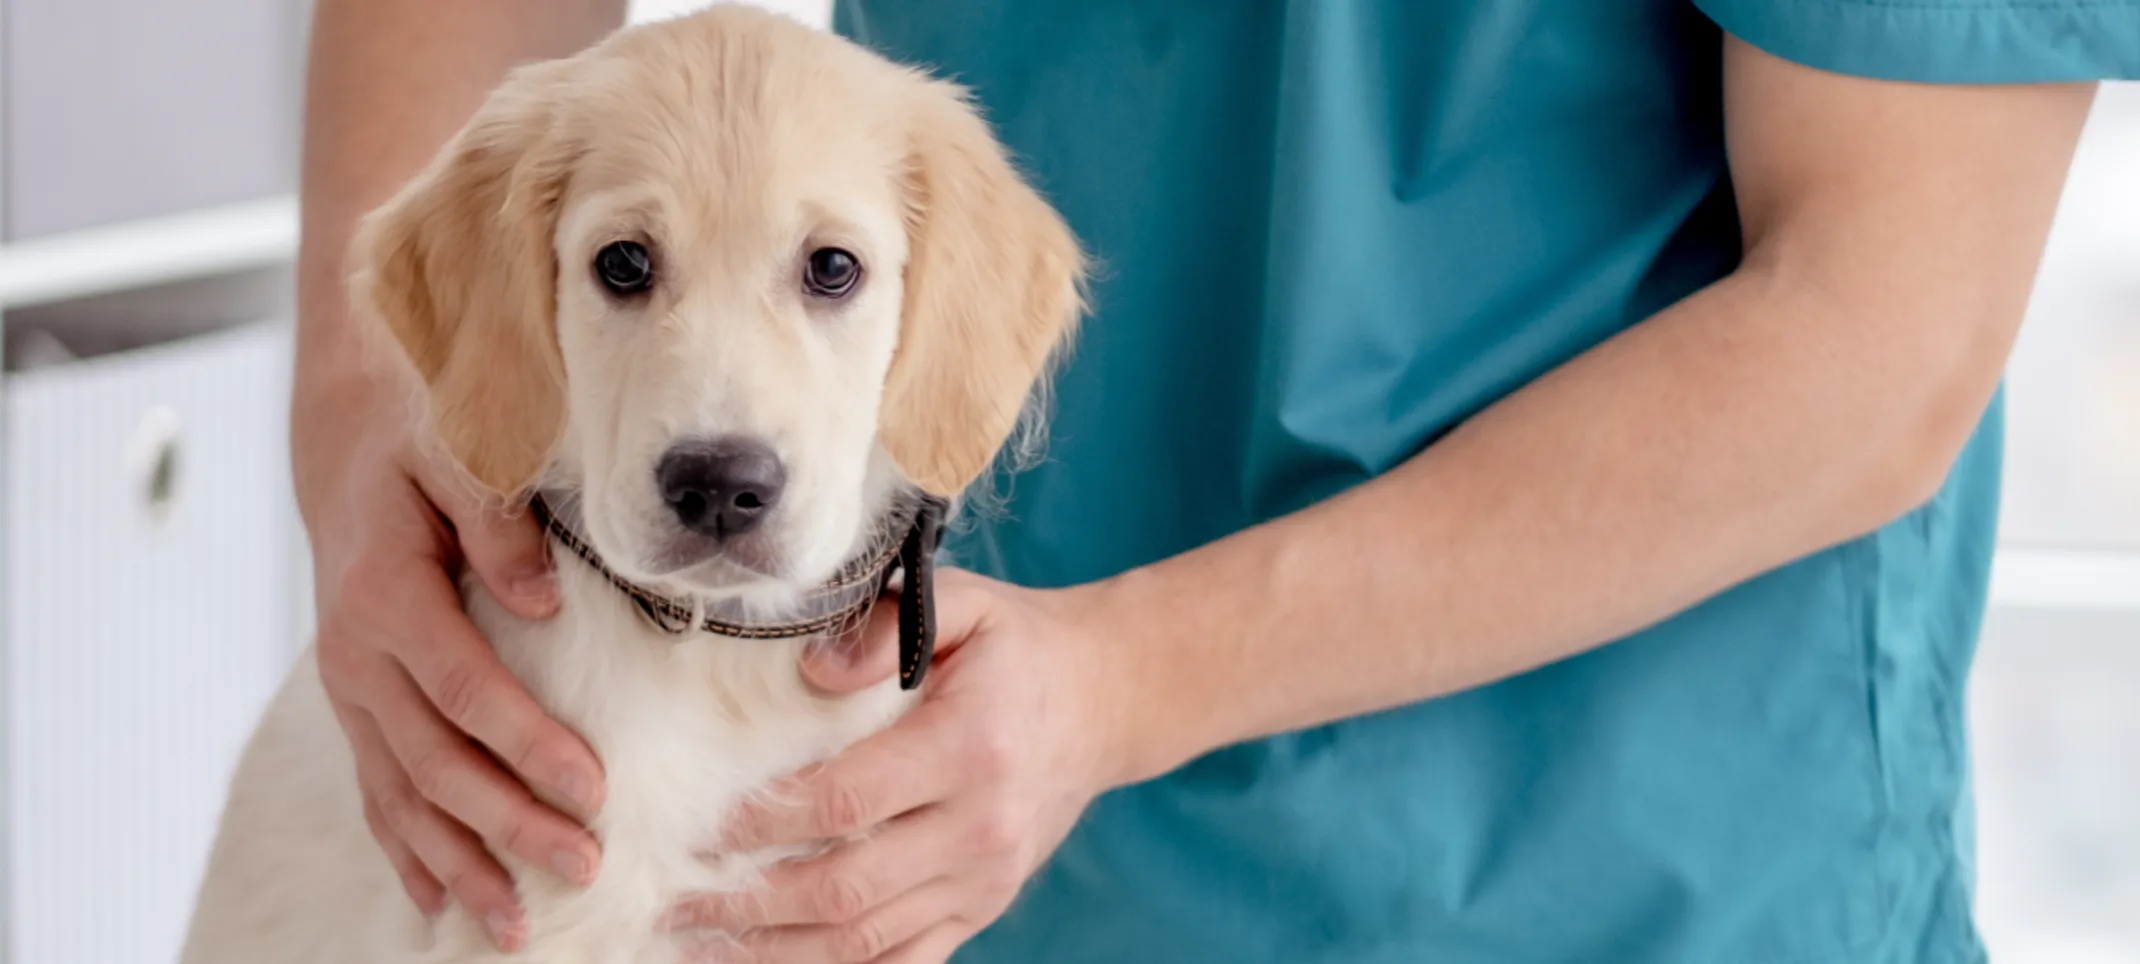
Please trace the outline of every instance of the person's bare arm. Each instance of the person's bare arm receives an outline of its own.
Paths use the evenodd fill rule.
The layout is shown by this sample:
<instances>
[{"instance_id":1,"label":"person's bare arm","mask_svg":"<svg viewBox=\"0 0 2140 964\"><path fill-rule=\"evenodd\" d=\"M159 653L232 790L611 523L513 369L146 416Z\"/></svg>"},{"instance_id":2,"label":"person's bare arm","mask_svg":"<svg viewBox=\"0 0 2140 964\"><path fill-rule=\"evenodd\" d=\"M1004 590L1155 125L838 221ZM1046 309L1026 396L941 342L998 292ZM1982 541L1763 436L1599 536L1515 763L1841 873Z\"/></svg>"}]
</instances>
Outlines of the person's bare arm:
<instances>
[{"instance_id":1,"label":"person's bare arm","mask_svg":"<svg viewBox=\"0 0 2140 964\"><path fill-rule=\"evenodd\" d=\"M529 782L587 812L600 804L600 766L583 742L540 710L461 611L450 570L465 563L514 611L540 618L557 605L541 538L533 523L484 504L422 456L414 443L410 388L391 366L377 366L351 322L345 287L345 248L357 220L399 188L453 134L512 65L579 51L623 22L625 0L320 0L316 8L307 87L292 449L296 492L313 550L319 612L318 659L323 680L356 755L368 822L417 905L435 914L449 895L485 923L502 948L519 942L524 926L511 883L483 842L579 881L590 878L600 853L579 824L534 799Z\"/></svg>"},{"instance_id":2,"label":"person's bare arm","mask_svg":"<svg viewBox=\"0 0 2140 964\"><path fill-rule=\"evenodd\" d=\"M1494 405L1388 476L1313 509L1127 576L1105 587L1107 610L1136 618L1110 623L1146 692L1131 775L1150 776L1212 747L1464 690L1592 648L1666 618L1742 580L1875 529L1921 504L1940 486L1993 396L2018 328L2094 86L1944 87L1854 79L1796 65L1732 40L1725 67L1727 144L1748 250L1736 272Z\"/></svg>"}]
</instances>

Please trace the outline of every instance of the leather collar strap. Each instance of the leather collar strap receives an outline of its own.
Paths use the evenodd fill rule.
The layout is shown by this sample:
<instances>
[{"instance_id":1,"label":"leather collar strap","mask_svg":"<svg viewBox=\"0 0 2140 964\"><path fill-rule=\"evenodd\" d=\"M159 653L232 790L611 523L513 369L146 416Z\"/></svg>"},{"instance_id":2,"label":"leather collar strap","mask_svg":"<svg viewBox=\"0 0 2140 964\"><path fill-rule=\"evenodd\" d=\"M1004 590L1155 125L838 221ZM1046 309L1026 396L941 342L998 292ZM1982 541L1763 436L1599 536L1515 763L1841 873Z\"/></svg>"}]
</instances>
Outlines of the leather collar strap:
<instances>
[{"instance_id":1,"label":"leather collar strap","mask_svg":"<svg viewBox=\"0 0 2140 964\"><path fill-rule=\"evenodd\" d=\"M933 555L941 544L946 503L929 497L893 521L907 526L901 539L849 562L811 594L825 608L808 616L767 624L755 624L657 593L624 578L605 565L597 552L537 493L531 500L531 508L550 536L626 595L654 627L671 636L681 636L697 630L725 637L748 640L829 637L859 626L896 573L905 573L899 606L899 671L902 690L918 688L932 660L936 626L933 602Z\"/></svg>"}]
</instances>

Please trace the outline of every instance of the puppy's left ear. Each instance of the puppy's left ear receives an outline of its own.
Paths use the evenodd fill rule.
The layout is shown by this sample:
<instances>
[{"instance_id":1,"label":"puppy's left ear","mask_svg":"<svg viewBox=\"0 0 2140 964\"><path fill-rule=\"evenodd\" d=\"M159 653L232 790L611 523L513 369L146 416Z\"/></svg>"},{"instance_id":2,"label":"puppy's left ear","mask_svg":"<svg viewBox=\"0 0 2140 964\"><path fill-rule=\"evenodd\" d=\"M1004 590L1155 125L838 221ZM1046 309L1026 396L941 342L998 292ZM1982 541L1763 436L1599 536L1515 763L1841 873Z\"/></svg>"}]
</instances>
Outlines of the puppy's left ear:
<instances>
[{"instance_id":1,"label":"puppy's left ear","mask_svg":"<svg viewBox=\"0 0 2140 964\"><path fill-rule=\"evenodd\" d=\"M886 451L908 479L932 495L955 497L988 468L1009 436L1052 356L1071 336L1083 311L1084 255L1065 221L1013 168L989 128L957 87L934 80L922 83L912 113L906 189L909 248L900 339L888 376L878 436Z\"/></svg>"}]
</instances>

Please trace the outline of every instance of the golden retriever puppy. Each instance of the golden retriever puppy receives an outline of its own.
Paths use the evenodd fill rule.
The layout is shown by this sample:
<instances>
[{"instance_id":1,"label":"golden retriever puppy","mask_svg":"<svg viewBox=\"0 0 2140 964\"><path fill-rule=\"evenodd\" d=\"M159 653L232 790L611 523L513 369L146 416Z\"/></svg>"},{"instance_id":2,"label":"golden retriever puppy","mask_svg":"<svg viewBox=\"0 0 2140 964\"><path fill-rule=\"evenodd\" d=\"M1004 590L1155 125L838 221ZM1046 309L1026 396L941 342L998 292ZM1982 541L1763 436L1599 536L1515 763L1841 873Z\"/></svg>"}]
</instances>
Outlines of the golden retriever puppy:
<instances>
[{"instance_id":1,"label":"golden retriever puppy","mask_svg":"<svg viewBox=\"0 0 2140 964\"><path fill-rule=\"evenodd\" d=\"M896 681L849 698L821 698L797 678L801 648L852 622L882 587L922 508L952 502L996 460L1081 314L1082 253L1063 221L1020 177L960 91L833 36L749 7L719 6L692 17L624 30L582 54L518 69L416 179L363 223L353 253L358 307L421 378L430 433L469 480L505 499L537 498L551 524L564 607L547 622L518 621L467 579L466 608L541 704L587 738L606 766L607 805L590 820L605 849L599 878L582 889L505 858L529 912L524 950L500 956L458 909L425 922L368 834L351 758L307 652L260 723L236 774L184 954L187 964L309 964L523 960L559 964L641 964L679 960L695 938L657 932L657 918L686 893L747 888L779 853L706 855L731 807L785 773L829 756L894 720L912 701Z\"/></svg>"}]
</instances>

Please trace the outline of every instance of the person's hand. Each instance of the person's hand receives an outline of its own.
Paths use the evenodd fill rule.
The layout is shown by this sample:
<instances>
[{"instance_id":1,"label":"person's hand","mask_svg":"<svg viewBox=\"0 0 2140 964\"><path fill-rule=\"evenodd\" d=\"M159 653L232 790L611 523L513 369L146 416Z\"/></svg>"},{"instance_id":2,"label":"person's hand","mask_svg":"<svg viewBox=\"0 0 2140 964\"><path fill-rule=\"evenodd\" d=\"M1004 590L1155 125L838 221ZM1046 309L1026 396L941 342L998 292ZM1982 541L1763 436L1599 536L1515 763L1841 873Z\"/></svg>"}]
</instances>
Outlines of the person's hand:
<instances>
[{"instance_id":1,"label":"person's hand","mask_svg":"<svg viewBox=\"0 0 2140 964\"><path fill-rule=\"evenodd\" d=\"M443 910L448 895L484 926L502 950L524 941L525 923L511 880L491 852L506 852L578 883L592 880L599 854L596 842L580 823L538 800L530 786L586 816L599 808L603 789L599 763L582 739L541 710L462 611L453 571L466 564L509 609L528 618L548 617L559 604L540 528L524 515L510 517L428 462L414 441L414 428L403 407L369 400L388 393L371 390L335 406L301 404L294 465L314 558L318 603L317 652L321 678L355 755L367 823L415 903L430 917Z\"/></svg>"},{"instance_id":2,"label":"person's hand","mask_svg":"<svg viewBox=\"0 0 2140 964\"><path fill-rule=\"evenodd\" d=\"M761 804L746 805L723 830L724 852L864 835L823 855L772 867L764 888L753 893L697 896L671 910L663 925L676 930L718 930L737 937L705 948L719 961L939 963L1006 910L1024 883L1056 849L1094 797L1117 783L1122 762L1119 670L1082 621L1088 612L1078 591L1032 592L951 569L938 576L939 653L919 704L896 724L822 765L806 769ZM805 660L805 677L824 690L850 693L891 675L896 647L896 605L886 600L855 647L827 649Z\"/></svg>"}]
</instances>

